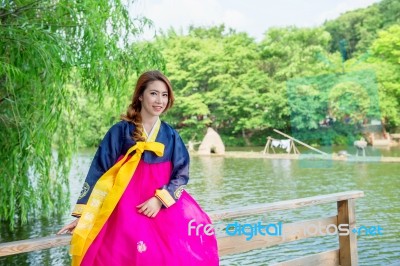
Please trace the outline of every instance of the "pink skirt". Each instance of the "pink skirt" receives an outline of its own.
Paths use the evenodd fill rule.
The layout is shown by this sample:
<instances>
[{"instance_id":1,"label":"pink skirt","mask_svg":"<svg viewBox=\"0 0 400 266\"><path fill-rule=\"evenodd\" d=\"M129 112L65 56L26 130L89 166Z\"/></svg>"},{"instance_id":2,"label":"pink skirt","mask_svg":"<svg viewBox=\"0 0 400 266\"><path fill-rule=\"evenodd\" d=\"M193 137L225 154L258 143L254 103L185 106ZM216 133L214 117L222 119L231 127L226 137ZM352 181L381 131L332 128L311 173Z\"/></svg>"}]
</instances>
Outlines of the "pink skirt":
<instances>
[{"instance_id":1,"label":"pink skirt","mask_svg":"<svg viewBox=\"0 0 400 266\"><path fill-rule=\"evenodd\" d=\"M215 234L210 234L210 230L204 230L204 226L211 223L208 216L186 190L175 204L168 208L162 208L155 218L150 218L139 213L136 206L154 196L155 190L168 183L172 167L170 162L154 164L148 164L141 160L128 186L113 212L86 253L81 265L90 266L94 265L99 266L119 265L123 266L140 265L219 265L218 249ZM198 230L194 227L201 224Z\"/></svg>"}]
</instances>

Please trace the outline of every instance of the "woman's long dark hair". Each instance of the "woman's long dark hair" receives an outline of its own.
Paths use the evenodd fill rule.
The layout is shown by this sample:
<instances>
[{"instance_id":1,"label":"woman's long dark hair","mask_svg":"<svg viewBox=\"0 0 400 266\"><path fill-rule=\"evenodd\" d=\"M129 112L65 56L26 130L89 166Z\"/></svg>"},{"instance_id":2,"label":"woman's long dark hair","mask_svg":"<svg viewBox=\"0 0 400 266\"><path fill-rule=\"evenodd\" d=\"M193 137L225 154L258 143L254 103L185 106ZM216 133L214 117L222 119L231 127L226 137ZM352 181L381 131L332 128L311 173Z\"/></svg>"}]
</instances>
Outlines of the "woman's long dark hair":
<instances>
[{"instance_id":1,"label":"woman's long dark hair","mask_svg":"<svg viewBox=\"0 0 400 266\"><path fill-rule=\"evenodd\" d=\"M139 98L143 93L147 87L148 84L155 81L160 81L164 82L167 87L168 93L168 103L163 113L167 111L173 105L174 99L172 88L170 81L159 71L156 70L152 71L148 71L143 73L138 79L132 99L132 101L127 110L127 112L125 115L121 115L121 119L132 123L136 126L132 136L135 141L144 141L143 133L142 120L140 112L142 107Z\"/></svg>"}]
</instances>

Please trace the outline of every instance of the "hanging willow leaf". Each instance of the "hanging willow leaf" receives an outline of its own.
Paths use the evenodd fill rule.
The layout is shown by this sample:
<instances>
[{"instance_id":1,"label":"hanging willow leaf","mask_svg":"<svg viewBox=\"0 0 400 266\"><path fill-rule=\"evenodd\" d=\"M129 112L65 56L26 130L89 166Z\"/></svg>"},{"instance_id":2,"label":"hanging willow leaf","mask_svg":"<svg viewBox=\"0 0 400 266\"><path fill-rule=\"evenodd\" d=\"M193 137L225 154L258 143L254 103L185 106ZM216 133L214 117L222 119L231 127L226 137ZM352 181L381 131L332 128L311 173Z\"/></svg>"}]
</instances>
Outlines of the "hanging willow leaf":
<instances>
[{"instance_id":1,"label":"hanging willow leaf","mask_svg":"<svg viewBox=\"0 0 400 266\"><path fill-rule=\"evenodd\" d=\"M137 46L133 42L151 22L144 18L131 18L128 11L132 8L133 3L116 0L62 0L38 1L28 0L8 1L0 0L0 185L0 220L9 222L12 228L16 220L23 223L32 215L38 214L47 216L56 213L64 213L69 206L69 184L67 178L70 166L70 160L75 141L74 128L75 107L78 99L74 86L79 86L81 90L101 98L106 93L117 92L124 87L129 76L144 68L143 62L158 60L157 55L131 52Z\"/></svg>"}]
</instances>

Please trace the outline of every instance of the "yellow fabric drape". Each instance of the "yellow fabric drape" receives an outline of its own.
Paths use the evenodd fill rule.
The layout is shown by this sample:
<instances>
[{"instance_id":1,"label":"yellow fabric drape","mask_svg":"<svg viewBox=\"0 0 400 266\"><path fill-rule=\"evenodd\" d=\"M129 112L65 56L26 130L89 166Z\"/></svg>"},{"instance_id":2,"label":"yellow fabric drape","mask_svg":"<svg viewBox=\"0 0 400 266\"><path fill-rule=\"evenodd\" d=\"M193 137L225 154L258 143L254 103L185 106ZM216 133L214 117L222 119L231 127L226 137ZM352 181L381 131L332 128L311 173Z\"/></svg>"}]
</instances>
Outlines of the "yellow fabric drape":
<instances>
[{"instance_id":1,"label":"yellow fabric drape","mask_svg":"<svg viewBox=\"0 0 400 266\"><path fill-rule=\"evenodd\" d=\"M71 247L70 252L72 256L72 265L80 265L83 258L88 249L96 237L111 214L125 190L132 176L136 169L141 157L142 153L146 150L154 152L158 156L162 156L164 151L164 144L157 142L137 142L134 146L129 149L124 158L119 161L104 174L100 178L97 182L90 196L87 204L84 209L78 224L74 231L71 242ZM129 154L135 151L135 154L124 164Z\"/></svg>"}]
</instances>

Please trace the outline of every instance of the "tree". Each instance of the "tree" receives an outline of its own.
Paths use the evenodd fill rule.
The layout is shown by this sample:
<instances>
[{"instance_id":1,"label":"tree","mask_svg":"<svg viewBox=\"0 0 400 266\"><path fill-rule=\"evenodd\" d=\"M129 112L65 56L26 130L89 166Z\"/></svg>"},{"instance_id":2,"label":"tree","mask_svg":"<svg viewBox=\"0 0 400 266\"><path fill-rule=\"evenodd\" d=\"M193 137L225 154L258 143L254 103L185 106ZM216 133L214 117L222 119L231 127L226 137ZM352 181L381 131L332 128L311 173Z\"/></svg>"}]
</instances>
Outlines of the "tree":
<instances>
[{"instance_id":1,"label":"tree","mask_svg":"<svg viewBox=\"0 0 400 266\"><path fill-rule=\"evenodd\" d=\"M29 214L40 214L47 215L57 212L64 212L69 206L69 191L67 175L70 165L70 156L74 146L74 130L76 125L78 95L76 88L79 87L92 95L103 97L105 92L115 92L124 87L129 76L138 70L145 57L154 57L136 53L132 47L134 38L139 36L144 26L149 25L149 21L144 18L131 19L128 12L129 5L119 0L89 0L85 1L71 0L47 1L21 0L9 1L1 0L0 5L0 158L1 163L0 168L0 220L7 221L13 226L15 220L26 222Z\"/></svg>"},{"instance_id":2,"label":"tree","mask_svg":"<svg viewBox=\"0 0 400 266\"><path fill-rule=\"evenodd\" d=\"M386 61L394 64L400 66L400 25L394 25L383 31L378 32L378 38L374 42L372 46L372 51L374 55L381 58Z\"/></svg>"},{"instance_id":3,"label":"tree","mask_svg":"<svg viewBox=\"0 0 400 266\"><path fill-rule=\"evenodd\" d=\"M179 35L172 31L159 38L157 42L164 55L169 76L173 84L177 97L177 105L169 113L169 119L173 117L177 127L181 130L182 135L187 141L195 135L196 140L200 140L204 134L208 125L218 130L227 145L241 145L249 142L249 138L257 131L265 128L262 118L266 107L266 102L263 95L268 89L269 79L258 67L260 60L258 48L254 40L245 33L239 33L232 30L227 30L223 26L204 28L192 27L187 35ZM244 138L235 138L236 134Z\"/></svg>"},{"instance_id":4,"label":"tree","mask_svg":"<svg viewBox=\"0 0 400 266\"><path fill-rule=\"evenodd\" d=\"M373 66L378 74L379 91L380 99L380 106L382 114L382 117L389 130L394 128L400 125L400 48L400 25L394 25L385 30L378 33L378 38L373 43L371 47L372 52L372 56L368 61L373 64Z\"/></svg>"},{"instance_id":5,"label":"tree","mask_svg":"<svg viewBox=\"0 0 400 266\"><path fill-rule=\"evenodd\" d=\"M265 93L266 104L269 110L264 115L264 123L270 127L282 129L286 129L290 128L290 121L295 115L300 121L296 121L295 128L315 128L320 118L325 115L315 111L321 109L318 88L309 87L303 88L308 95L307 97L303 94L298 94L291 90L293 81L296 85L298 78L310 77L327 73L336 72L340 69L334 64L330 62L338 56L329 55L327 50L331 38L329 33L320 28L313 28L305 29L293 27L285 28L272 28L265 33L264 39L260 42L261 60L261 68L272 80L269 91ZM304 97L308 98L303 105L296 104ZM297 114L304 114L308 109L308 113L302 118ZM313 102L308 102L308 100L313 100Z\"/></svg>"},{"instance_id":6,"label":"tree","mask_svg":"<svg viewBox=\"0 0 400 266\"><path fill-rule=\"evenodd\" d=\"M335 52L340 50L340 43L345 40L348 45L347 50L346 48L348 59L367 52L371 44L377 37L377 32L399 22L400 3L396 0L383 0L378 3L373 4L367 8L359 9L342 14L339 18L324 23L324 29L330 33L332 37L330 44L330 52Z\"/></svg>"}]
</instances>

